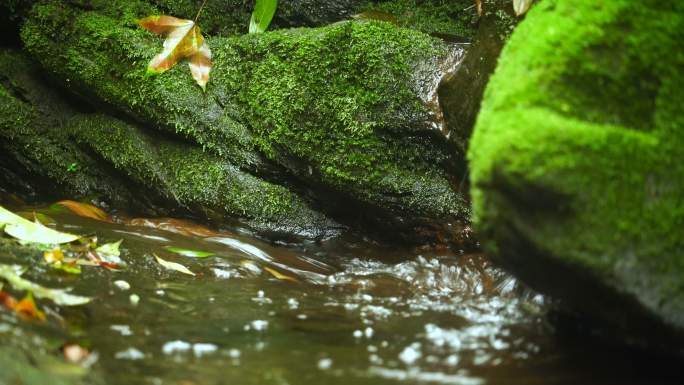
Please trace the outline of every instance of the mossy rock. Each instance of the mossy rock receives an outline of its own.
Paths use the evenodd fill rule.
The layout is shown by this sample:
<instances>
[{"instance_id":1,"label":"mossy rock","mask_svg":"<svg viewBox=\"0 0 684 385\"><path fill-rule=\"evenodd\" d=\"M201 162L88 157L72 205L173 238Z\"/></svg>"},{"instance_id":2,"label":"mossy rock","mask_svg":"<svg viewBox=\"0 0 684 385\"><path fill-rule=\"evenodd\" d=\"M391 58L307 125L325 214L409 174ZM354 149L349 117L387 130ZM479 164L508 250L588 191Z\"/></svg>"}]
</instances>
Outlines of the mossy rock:
<instances>
[{"instance_id":1,"label":"mossy rock","mask_svg":"<svg viewBox=\"0 0 684 385\"><path fill-rule=\"evenodd\" d=\"M608 326L604 331L624 341L653 346L661 345L681 352L684 336L684 163L681 148L684 143L684 73L684 2L615 0L611 2L546 0L537 4L514 32L489 83L469 151L473 189L474 221L487 251L537 289L560 298L566 306Z\"/></svg>"},{"instance_id":2,"label":"mossy rock","mask_svg":"<svg viewBox=\"0 0 684 385\"><path fill-rule=\"evenodd\" d=\"M401 229L408 237L415 237L416 230L457 234L468 215L468 207L457 186L465 168L462 154L457 153L436 127L433 96L441 77L455 66L459 59L452 46L422 33L379 21L343 22L316 29L292 29L254 35L207 38L216 61L206 93L194 84L184 63L153 79L144 76L146 63L161 49L161 39L136 26L136 19L159 11L143 1L91 0L87 10L54 0L35 6L21 34L26 48L43 66L51 76L75 94L124 113L135 120L198 145L221 160L261 178L292 183L301 194L311 198L317 206L347 221L371 221L385 229Z\"/></svg>"},{"instance_id":3,"label":"mossy rock","mask_svg":"<svg viewBox=\"0 0 684 385\"><path fill-rule=\"evenodd\" d=\"M149 215L173 215L192 216L222 224L238 219L253 229L263 233L312 238L328 236L337 232L341 227L311 207L300 197L286 187L263 180L243 171L212 153L205 152L196 145L170 138L109 116L89 111L78 111L59 93L50 88L41 78L39 68L22 54L10 50L0 51L0 124L1 149L0 166L3 170L0 184L12 191L17 191L34 198L68 198L91 197L103 200L113 206Z\"/></svg>"}]
</instances>

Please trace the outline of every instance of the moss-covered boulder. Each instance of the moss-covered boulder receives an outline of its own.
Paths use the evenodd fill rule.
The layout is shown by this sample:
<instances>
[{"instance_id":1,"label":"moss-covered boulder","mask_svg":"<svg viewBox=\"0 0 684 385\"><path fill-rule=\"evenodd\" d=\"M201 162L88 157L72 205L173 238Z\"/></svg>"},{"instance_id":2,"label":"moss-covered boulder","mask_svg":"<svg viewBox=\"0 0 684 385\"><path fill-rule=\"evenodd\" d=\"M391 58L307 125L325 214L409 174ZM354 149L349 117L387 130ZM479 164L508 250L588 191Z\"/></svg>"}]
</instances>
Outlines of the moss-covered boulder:
<instances>
[{"instance_id":1,"label":"moss-covered boulder","mask_svg":"<svg viewBox=\"0 0 684 385\"><path fill-rule=\"evenodd\" d=\"M488 86L469 151L473 188L474 220L489 253L535 287L559 298L569 307L609 326L603 331L616 334L624 341L666 346L681 351L684 341L684 155L684 109L681 101L684 97L684 3L675 1L641 1L623 0L610 2L545 0L537 4L514 33L503 52L497 69Z\"/></svg>"},{"instance_id":2,"label":"moss-covered boulder","mask_svg":"<svg viewBox=\"0 0 684 385\"><path fill-rule=\"evenodd\" d=\"M144 75L147 62L161 49L161 39L137 27L136 19L160 11L143 1L92 0L86 8L50 0L34 7L22 31L24 46L52 77L69 91L99 105L123 113L146 126L196 144L212 155L256 177L292 185L294 189L333 216L352 222L374 223L413 238L418 231L459 237L462 222L468 217L468 208L457 186L464 169L463 157L451 148L436 126L434 94L441 77L459 63L461 51L428 35L380 21L344 22L317 29L293 29L255 35L207 38L216 61L206 93L193 83L186 65L179 65L152 80Z\"/></svg>"},{"instance_id":3,"label":"moss-covered boulder","mask_svg":"<svg viewBox=\"0 0 684 385\"><path fill-rule=\"evenodd\" d=\"M151 215L190 215L224 225L231 219L240 220L261 233L297 235L315 238L333 234L341 227L308 205L304 200L286 187L266 181L243 171L214 154L205 152L199 146L173 139L103 114L75 109L65 96L50 88L41 77L40 69L23 55L7 49L0 53L0 154L0 185L31 197L71 198L90 197L107 202L113 206Z\"/></svg>"}]
</instances>

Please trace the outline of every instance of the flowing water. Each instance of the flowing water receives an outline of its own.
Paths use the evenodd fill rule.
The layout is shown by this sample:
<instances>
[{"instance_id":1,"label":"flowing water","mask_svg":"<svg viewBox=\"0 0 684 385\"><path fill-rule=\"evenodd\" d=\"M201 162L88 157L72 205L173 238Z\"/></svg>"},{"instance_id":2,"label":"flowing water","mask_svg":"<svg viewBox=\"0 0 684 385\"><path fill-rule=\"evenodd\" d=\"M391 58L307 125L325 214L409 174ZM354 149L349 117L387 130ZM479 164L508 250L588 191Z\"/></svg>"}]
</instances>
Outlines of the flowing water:
<instances>
[{"instance_id":1,"label":"flowing water","mask_svg":"<svg viewBox=\"0 0 684 385\"><path fill-rule=\"evenodd\" d=\"M182 385L243 384L625 384L678 383L676 375L640 362L639 356L600 345L583 337L560 334L548 321L549 300L529 290L480 255L428 252L380 245L352 235L323 243L271 244L239 232L186 231L178 226L160 226L159 221L133 221L139 225L105 223L65 213L52 215L61 230L82 234L95 234L101 243L122 239L122 257L127 267L120 272L98 267L84 267L82 275L72 276L51 270L42 264L42 256L20 258L7 253L0 256L0 263L31 266L25 277L50 287L73 287L73 293L96 298L85 306L62 308L43 300L37 302L47 314L46 322L22 321L14 313L0 307L0 363L15 360L28 363L19 374L0 370L0 382L41 384L42 374L53 383ZM67 343L87 347L91 353L81 364L66 364L59 349ZM208 258L188 258L167 251L167 245L216 253ZM196 276L166 270L156 262L152 254L187 266Z\"/></svg>"}]
</instances>

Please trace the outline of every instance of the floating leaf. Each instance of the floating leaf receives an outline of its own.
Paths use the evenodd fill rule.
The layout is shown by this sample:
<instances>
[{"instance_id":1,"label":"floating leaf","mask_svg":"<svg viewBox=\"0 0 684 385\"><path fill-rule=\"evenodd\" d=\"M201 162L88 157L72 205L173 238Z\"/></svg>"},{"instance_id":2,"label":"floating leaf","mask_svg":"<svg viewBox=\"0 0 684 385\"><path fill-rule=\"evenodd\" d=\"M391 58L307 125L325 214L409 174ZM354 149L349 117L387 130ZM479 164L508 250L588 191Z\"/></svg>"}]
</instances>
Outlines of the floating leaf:
<instances>
[{"instance_id":1,"label":"floating leaf","mask_svg":"<svg viewBox=\"0 0 684 385\"><path fill-rule=\"evenodd\" d=\"M533 1L534 0L513 0L513 6L516 16L520 16L528 11Z\"/></svg>"},{"instance_id":2,"label":"floating leaf","mask_svg":"<svg viewBox=\"0 0 684 385\"><path fill-rule=\"evenodd\" d=\"M61 249L57 248L56 248L52 250L45 251L43 255L46 262L51 264L64 261L64 255Z\"/></svg>"},{"instance_id":3,"label":"floating leaf","mask_svg":"<svg viewBox=\"0 0 684 385\"><path fill-rule=\"evenodd\" d=\"M249 33L260 33L265 32L268 27L269 26L277 8L277 0L257 0L255 6L254 10L251 16L249 28Z\"/></svg>"},{"instance_id":4,"label":"floating leaf","mask_svg":"<svg viewBox=\"0 0 684 385\"><path fill-rule=\"evenodd\" d=\"M120 258L120 246L123 240L118 240L120 241L105 244L97 248L96 250L102 261L106 263L113 264L122 264L123 262Z\"/></svg>"},{"instance_id":5,"label":"floating leaf","mask_svg":"<svg viewBox=\"0 0 684 385\"><path fill-rule=\"evenodd\" d=\"M81 274L81 268L76 259L67 260L64 256L63 251L57 247L56 249L45 251L43 255L44 259L49 265L55 269L68 273L73 274Z\"/></svg>"},{"instance_id":6,"label":"floating leaf","mask_svg":"<svg viewBox=\"0 0 684 385\"><path fill-rule=\"evenodd\" d=\"M49 299L59 305L68 306L74 306L86 304L92 300L91 298L79 296L68 293L68 290L60 289L49 289L27 280L21 277L22 270L21 266L0 264L0 277L5 279L14 289L30 291L38 298L44 298Z\"/></svg>"},{"instance_id":7,"label":"floating leaf","mask_svg":"<svg viewBox=\"0 0 684 385\"><path fill-rule=\"evenodd\" d=\"M39 310L36 305L31 292L28 292L25 298L18 302L15 306L13 310L19 315L19 317L25 320L34 320L45 321L45 313Z\"/></svg>"},{"instance_id":8,"label":"floating leaf","mask_svg":"<svg viewBox=\"0 0 684 385\"><path fill-rule=\"evenodd\" d=\"M287 275L281 273L274 269L268 267L264 267L264 269L276 278L280 280L285 280L298 283L299 281L296 279Z\"/></svg>"},{"instance_id":9,"label":"floating leaf","mask_svg":"<svg viewBox=\"0 0 684 385\"><path fill-rule=\"evenodd\" d=\"M48 228L37 222L31 222L7 210L0 206L0 225L4 225L4 231L9 235L23 241L36 243L51 244L55 244L70 243L79 238L79 236L61 232Z\"/></svg>"},{"instance_id":10,"label":"floating leaf","mask_svg":"<svg viewBox=\"0 0 684 385\"><path fill-rule=\"evenodd\" d=\"M173 67L179 61L186 58L190 60L190 67L192 75L196 82L204 90L209 79L209 74L212 65L211 58L211 51L204 38L199 27L191 20L181 19L169 16L149 16L137 22L140 26L154 33L166 36L163 46L163 51L152 59L148 65L147 70L147 75L158 75Z\"/></svg>"},{"instance_id":11,"label":"floating leaf","mask_svg":"<svg viewBox=\"0 0 684 385\"><path fill-rule=\"evenodd\" d=\"M28 212L25 211L21 212L17 212L16 214L30 221L37 221L44 225L56 224L55 220L49 216L45 214L37 212Z\"/></svg>"},{"instance_id":12,"label":"floating leaf","mask_svg":"<svg viewBox=\"0 0 684 385\"><path fill-rule=\"evenodd\" d=\"M108 222L112 222L111 217L105 212L99 208L93 205L86 203L78 202L70 200L63 200L56 203L67 208L77 215L93 219L100 221Z\"/></svg>"},{"instance_id":13,"label":"floating leaf","mask_svg":"<svg viewBox=\"0 0 684 385\"><path fill-rule=\"evenodd\" d=\"M204 258L216 255L214 253L205 251L180 248L176 247L168 246L166 248L167 250L180 255L193 258Z\"/></svg>"},{"instance_id":14,"label":"floating leaf","mask_svg":"<svg viewBox=\"0 0 684 385\"><path fill-rule=\"evenodd\" d=\"M155 219L143 218L135 218L130 220L127 224L137 226L141 226L164 230L188 236L209 237L218 236L220 234L205 227L186 220L170 218L159 218Z\"/></svg>"},{"instance_id":15,"label":"floating leaf","mask_svg":"<svg viewBox=\"0 0 684 385\"><path fill-rule=\"evenodd\" d=\"M169 270L173 270L182 273L194 276L196 275L186 267L178 263L167 261L161 258L155 254L153 254L157 262L165 268Z\"/></svg>"}]
</instances>

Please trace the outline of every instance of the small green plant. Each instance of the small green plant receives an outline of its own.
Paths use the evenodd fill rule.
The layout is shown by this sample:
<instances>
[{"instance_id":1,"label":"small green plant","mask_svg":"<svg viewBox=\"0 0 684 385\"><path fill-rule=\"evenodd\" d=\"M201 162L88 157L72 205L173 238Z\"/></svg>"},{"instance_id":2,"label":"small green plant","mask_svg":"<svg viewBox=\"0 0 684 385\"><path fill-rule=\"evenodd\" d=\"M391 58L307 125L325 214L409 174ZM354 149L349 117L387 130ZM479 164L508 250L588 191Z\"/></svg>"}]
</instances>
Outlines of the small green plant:
<instances>
[{"instance_id":1,"label":"small green plant","mask_svg":"<svg viewBox=\"0 0 684 385\"><path fill-rule=\"evenodd\" d=\"M71 173L78 171L78 164L74 162L74 163L69 164L66 170L68 172L73 172Z\"/></svg>"},{"instance_id":2,"label":"small green plant","mask_svg":"<svg viewBox=\"0 0 684 385\"><path fill-rule=\"evenodd\" d=\"M250 20L249 29L249 33L262 33L267 29L271 22L277 7L277 0L257 0Z\"/></svg>"}]
</instances>

